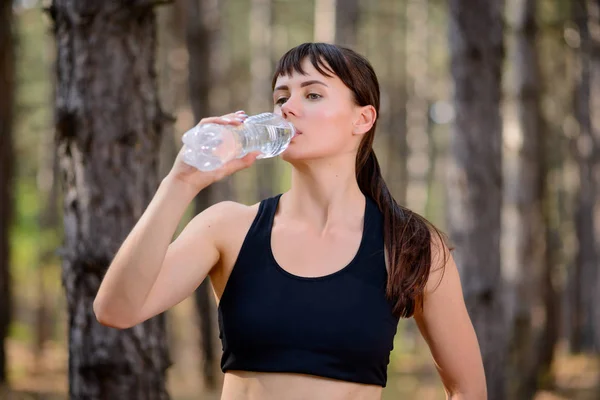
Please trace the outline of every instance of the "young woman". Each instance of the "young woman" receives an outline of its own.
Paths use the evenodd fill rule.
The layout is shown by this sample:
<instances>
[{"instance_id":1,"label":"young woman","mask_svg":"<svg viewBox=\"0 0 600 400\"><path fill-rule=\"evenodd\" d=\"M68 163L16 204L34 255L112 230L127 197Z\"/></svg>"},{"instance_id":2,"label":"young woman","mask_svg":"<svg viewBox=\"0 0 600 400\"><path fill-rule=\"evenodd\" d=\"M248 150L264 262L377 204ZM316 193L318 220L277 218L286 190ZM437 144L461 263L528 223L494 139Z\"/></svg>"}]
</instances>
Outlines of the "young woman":
<instances>
[{"instance_id":1,"label":"young woman","mask_svg":"<svg viewBox=\"0 0 600 400\"><path fill-rule=\"evenodd\" d=\"M486 385L478 343L464 303L458 271L441 234L423 218L395 203L382 178L372 146L379 109L379 83L368 61L350 49L322 43L307 43L289 50L278 63L273 81L274 110L295 125L298 132L281 158L292 165L291 190L251 206L228 201L216 204L194 217L177 238L170 243L185 209L199 192L217 180L253 164L256 154L234 161L214 172L201 172L183 163L180 154L141 218L119 250L107 272L94 303L94 310L100 323L119 328L128 328L164 311L187 298L208 275L217 299L223 354L221 365L224 372L223 400L276 399L371 400L380 399L387 380L387 367L399 317L414 317L432 353L449 399L486 399ZM241 112L203 119L200 123L241 124L246 115Z\"/></svg>"}]
</instances>

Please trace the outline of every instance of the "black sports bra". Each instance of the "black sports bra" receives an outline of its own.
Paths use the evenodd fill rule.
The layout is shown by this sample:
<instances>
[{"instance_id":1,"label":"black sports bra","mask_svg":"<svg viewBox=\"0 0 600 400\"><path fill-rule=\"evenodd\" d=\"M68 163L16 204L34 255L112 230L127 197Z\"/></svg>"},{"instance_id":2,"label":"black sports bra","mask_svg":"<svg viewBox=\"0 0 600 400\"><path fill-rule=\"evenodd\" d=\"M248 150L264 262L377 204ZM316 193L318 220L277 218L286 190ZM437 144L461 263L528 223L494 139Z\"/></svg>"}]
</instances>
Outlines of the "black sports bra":
<instances>
[{"instance_id":1,"label":"black sports bra","mask_svg":"<svg viewBox=\"0 0 600 400\"><path fill-rule=\"evenodd\" d=\"M223 371L238 370L261 372L286 372L307 374L353 382L386 386L389 359L398 322L385 295L387 274L384 255L383 228L383 217L373 200L367 197L362 240L358 251L353 260L344 268L329 275L311 278L293 275L281 268L275 260L271 247L271 230L280 195L261 201L257 214L247 234L221 299L218 310L220 335L223 348L221 367Z\"/></svg>"}]
</instances>

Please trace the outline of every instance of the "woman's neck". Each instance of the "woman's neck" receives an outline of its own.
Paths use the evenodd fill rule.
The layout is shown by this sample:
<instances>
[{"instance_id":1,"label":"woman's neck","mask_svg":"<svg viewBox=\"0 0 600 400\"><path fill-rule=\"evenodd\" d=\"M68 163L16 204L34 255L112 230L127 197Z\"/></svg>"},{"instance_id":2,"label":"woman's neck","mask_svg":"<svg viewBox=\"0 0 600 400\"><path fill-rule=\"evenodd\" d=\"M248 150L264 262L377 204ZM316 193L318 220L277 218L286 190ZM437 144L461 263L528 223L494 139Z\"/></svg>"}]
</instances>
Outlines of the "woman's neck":
<instances>
[{"instance_id":1,"label":"woman's neck","mask_svg":"<svg viewBox=\"0 0 600 400\"><path fill-rule=\"evenodd\" d=\"M301 219L320 230L325 230L333 224L336 225L341 222L363 218L365 203L365 197L358 185L355 174L354 161L354 156L334 159L320 160L294 167L292 170L291 189L282 196L281 213L293 219Z\"/></svg>"}]
</instances>

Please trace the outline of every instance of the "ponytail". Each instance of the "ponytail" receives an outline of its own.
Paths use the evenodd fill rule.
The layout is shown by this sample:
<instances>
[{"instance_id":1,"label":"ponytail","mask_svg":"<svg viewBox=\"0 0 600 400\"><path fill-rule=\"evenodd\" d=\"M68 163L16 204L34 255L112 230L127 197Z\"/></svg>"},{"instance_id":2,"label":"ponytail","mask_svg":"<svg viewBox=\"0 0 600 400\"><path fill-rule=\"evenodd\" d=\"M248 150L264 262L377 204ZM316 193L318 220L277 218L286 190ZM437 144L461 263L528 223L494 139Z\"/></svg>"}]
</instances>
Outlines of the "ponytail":
<instances>
[{"instance_id":1,"label":"ponytail","mask_svg":"<svg viewBox=\"0 0 600 400\"><path fill-rule=\"evenodd\" d=\"M361 191L375 202L383 215L384 223L384 243L389 265L386 293L388 300L392 303L394 315L401 318L408 318L414 315L415 311L422 311L425 288L432 268L432 234L438 236L442 245L445 241L442 233L423 217L400 205L395 201L382 177L378 161L370 143L363 143L359 152L356 163L357 179ZM447 254L444 249L444 266L447 260Z\"/></svg>"}]
</instances>

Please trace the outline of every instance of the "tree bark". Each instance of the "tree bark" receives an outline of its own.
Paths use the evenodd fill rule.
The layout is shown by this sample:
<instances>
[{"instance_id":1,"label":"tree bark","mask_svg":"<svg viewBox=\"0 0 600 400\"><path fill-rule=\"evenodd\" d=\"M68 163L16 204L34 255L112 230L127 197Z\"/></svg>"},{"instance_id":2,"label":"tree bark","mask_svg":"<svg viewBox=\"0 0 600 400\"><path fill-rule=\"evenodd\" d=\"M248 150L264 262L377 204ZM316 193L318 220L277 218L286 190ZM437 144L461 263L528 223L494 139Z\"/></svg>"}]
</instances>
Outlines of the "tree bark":
<instances>
[{"instance_id":1,"label":"tree bark","mask_svg":"<svg viewBox=\"0 0 600 400\"><path fill-rule=\"evenodd\" d=\"M69 397L76 399L169 399L164 382L169 362L163 315L158 316L127 330L117 330L100 325L94 316L92 304L103 275L119 247L147 206L158 186L157 171L159 145L163 132L164 116L159 103L155 69L156 24L152 1L111 1L97 2L54 0L49 10L53 18L57 49L57 78L55 115L56 139L64 187L64 224L65 242L61 252L63 259L63 282L66 292L69 320Z\"/></svg>"},{"instance_id":2,"label":"tree bark","mask_svg":"<svg viewBox=\"0 0 600 400\"><path fill-rule=\"evenodd\" d=\"M594 339L595 296L598 262L597 246L594 223L594 209L597 192L594 174L594 162L598 155L598 146L593 135L591 111L592 55L594 49L591 33L589 29L589 13L587 0L574 0L572 4L574 21L579 31L580 43L578 55L578 72L575 97L575 112L579 127L578 135L573 140L572 147L579 171L579 184L576 201L575 222L575 228L578 245L576 256L572 297L572 320L571 351L576 353L594 349Z\"/></svg>"},{"instance_id":3,"label":"tree bark","mask_svg":"<svg viewBox=\"0 0 600 400\"><path fill-rule=\"evenodd\" d=\"M52 137L48 135L42 139L37 180L37 187L42 205L38 218L39 228L42 233L42 237L47 237L46 233L50 232L55 233L60 229L59 210L59 163ZM45 241L40 243L38 248L36 281L37 287L37 292L35 352L35 365L39 368L42 364L43 353L46 342L51 338L55 322L51 312L53 306L46 283L46 275L47 267L54 261L56 245Z\"/></svg>"},{"instance_id":4,"label":"tree bark","mask_svg":"<svg viewBox=\"0 0 600 400\"><path fill-rule=\"evenodd\" d=\"M508 319L511 329L511 358L509 364L509 397L516 399L532 399L536 392L542 371L541 346L547 344L542 338L546 333L546 319L552 317L547 314L544 305L545 277L550 267L547 258L546 231L544 209L547 173L545 150L545 125L541 111L541 83L538 56L536 48L537 27L536 18L536 0L518 0L512 3L515 12L514 25L515 39L512 53L514 81L513 88L517 128L507 132L506 139L507 182L505 196L509 217L513 222L505 233L505 245L515 252L515 260L503 260L506 269L510 269L508 284L510 297Z\"/></svg>"},{"instance_id":5,"label":"tree bark","mask_svg":"<svg viewBox=\"0 0 600 400\"><path fill-rule=\"evenodd\" d=\"M12 219L14 202L12 196L14 161L13 136L12 132L15 90L15 64L14 41L12 27L13 14L12 7L12 1L6 0L0 3L0 94L0 146L0 279L0 387L7 382L7 364L5 346L5 340L7 336L11 317L10 251L10 243L9 234Z\"/></svg>"},{"instance_id":6,"label":"tree bark","mask_svg":"<svg viewBox=\"0 0 600 400\"><path fill-rule=\"evenodd\" d=\"M502 187L500 102L501 98L501 75L504 51L503 38L503 2L495 0L481 1L451 0L449 4L450 18L450 30L451 71L454 83L453 99L456 115L451 131L451 151L453 158L449 167L448 194L448 217L450 237L456 248L454 256L460 271L466 304L479 339L487 378L489 400L505 399L505 356L507 348L505 311L503 307L500 260L500 240Z\"/></svg>"}]
</instances>

